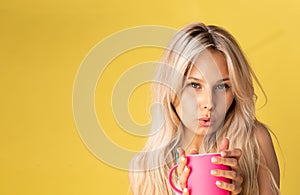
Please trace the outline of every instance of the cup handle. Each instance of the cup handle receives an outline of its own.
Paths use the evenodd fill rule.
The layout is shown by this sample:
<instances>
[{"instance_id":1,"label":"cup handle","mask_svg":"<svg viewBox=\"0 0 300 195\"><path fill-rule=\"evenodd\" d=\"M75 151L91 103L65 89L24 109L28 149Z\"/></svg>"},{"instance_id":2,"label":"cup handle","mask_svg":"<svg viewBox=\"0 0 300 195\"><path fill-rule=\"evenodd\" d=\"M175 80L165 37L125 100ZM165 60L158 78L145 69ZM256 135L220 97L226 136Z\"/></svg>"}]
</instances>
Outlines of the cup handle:
<instances>
[{"instance_id":1,"label":"cup handle","mask_svg":"<svg viewBox=\"0 0 300 195\"><path fill-rule=\"evenodd\" d=\"M169 173L168 178L169 183L173 190L180 194L184 193L183 192L175 186L172 180L172 175L174 171L178 166L179 165L176 165L172 167Z\"/></svg>"}]
</instances>

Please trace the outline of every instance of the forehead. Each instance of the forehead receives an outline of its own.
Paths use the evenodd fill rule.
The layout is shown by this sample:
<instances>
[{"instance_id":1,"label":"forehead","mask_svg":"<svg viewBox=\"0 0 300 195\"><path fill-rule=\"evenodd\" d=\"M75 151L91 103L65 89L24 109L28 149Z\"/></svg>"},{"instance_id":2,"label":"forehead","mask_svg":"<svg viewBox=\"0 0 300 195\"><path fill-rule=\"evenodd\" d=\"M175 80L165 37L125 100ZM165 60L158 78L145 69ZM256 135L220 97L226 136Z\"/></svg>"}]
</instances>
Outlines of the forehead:
<instances>
[{"instance_id":1,"label":"forehead","mask_svg":"<svg viewBox=\"0 0 300 195\"><path fill-rule=\"evenodd\" d=\"M228 77L228 70L226 60L224 54L219 51L210 49L211 50L206 50L202 52L198 55L189 75L191 77L200 78L209 81L214 82L212 81L217 81L226 77Z\"/></svg>"}]
</instances>

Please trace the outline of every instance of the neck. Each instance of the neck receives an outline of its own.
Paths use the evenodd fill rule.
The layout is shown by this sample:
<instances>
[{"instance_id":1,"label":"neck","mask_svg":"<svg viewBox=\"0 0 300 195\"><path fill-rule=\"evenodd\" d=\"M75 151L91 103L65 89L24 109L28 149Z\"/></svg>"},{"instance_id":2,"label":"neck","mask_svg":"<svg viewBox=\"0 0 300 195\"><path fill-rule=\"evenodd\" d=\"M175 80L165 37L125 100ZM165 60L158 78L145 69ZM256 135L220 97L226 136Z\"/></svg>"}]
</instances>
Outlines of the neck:
<instances>
[{"instance_id":1,"label":"neck","mask_svg":"<svg viewBox=\"0 0 300 195\"><path fill-rule=\"evenodd\" d=\"M203 141L205 137L205 135L202 135L196 134L190 130L184 130L184 136L183 145L183 149L185 149L187 155L188 154L194 154L199 153L199 151L202 145Z\"/></svg>"}]
</instances>

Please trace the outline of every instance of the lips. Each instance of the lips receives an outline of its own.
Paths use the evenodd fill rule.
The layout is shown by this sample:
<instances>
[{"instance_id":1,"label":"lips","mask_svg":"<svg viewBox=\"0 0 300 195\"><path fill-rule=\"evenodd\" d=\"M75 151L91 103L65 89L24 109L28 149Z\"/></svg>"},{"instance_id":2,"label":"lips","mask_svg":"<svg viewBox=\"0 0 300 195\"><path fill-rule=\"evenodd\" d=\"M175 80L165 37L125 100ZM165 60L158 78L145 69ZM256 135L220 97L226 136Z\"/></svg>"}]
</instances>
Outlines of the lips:
<instances>
[{"instance_id":1,"label":"lips","mask_svg":"<svg viewBox=\"0 0 300 195\"><path fill-rule=\"evenodd\" d=\"M199 119L199 124L203 127L208 127L212 125L213 124L211 119L208 117L203 117Z\"/></svg>"}]
</instances>

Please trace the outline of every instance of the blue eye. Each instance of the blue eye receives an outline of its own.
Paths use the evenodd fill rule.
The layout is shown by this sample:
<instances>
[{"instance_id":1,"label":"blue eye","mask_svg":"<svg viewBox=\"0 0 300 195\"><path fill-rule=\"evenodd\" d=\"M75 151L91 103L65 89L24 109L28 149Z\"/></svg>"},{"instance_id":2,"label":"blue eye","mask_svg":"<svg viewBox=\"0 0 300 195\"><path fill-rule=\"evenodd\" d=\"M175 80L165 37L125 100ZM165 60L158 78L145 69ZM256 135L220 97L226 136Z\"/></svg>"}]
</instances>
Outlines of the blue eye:
<instances>
[{"instance_id":1,"label":"blue eye","mask_svg":"<svg viewBox=\"0 0 300 195\"><path fill-rule=\"evenodd\" d=\"M187 85L193 87L191 88L196 88L197 89L201 88L201 85L197 83L191 82L193 83L190 83Z\"/></svg>"},{"instance_id":2,"label":"blue eye","mask_svg":"<svg viewBox=\"0 0 300 195\"><path fill-rule=\"evenodd\" d=\"M221 90L230 88L231 87L227 84L219 84L214 88L217 89Z\"/></svg>"}]
</instances>

